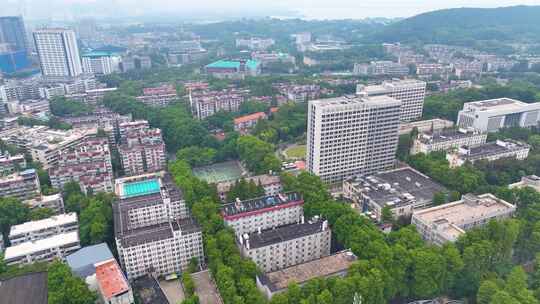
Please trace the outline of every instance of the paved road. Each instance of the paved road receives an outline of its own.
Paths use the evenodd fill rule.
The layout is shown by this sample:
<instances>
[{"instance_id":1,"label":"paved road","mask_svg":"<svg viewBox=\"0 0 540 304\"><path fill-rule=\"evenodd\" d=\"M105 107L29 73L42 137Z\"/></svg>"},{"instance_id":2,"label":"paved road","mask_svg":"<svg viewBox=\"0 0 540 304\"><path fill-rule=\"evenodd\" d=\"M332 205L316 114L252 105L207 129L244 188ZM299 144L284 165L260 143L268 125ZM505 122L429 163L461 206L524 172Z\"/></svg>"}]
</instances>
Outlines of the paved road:
<instances>
[{"instance_id":1,"label":"paved road","mask_svg":"<svg viewBox=\"0 0 540 304\"><path fill-rule=\"evenodd\" d=\"M193 273L192 276L195 282L196 290L197 295L199 296L200 304L222 304L219 294L215 286L211 280L208 270L196 273Z\"/></svg>"}]
</instances>

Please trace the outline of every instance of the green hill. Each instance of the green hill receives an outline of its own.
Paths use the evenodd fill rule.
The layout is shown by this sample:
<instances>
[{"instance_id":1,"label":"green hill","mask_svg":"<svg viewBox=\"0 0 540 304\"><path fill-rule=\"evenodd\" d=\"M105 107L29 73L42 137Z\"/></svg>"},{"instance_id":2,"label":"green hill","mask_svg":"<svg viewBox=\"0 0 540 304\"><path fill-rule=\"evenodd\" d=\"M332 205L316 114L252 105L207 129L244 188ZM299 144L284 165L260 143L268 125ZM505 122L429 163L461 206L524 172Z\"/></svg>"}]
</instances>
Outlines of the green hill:
<instances>
[{"instance_id":1,"label":"green hill","mask_svg":"<svg viewBox=\"0 0 540 304\"><path fill-rule=\"evenodd\" d=\"M514 6L489 9L477 8L460 8L435 11L422 14L394 23L373 34L370 38L383 42L402 42L441 43L470 45L480 40L494 40L511 42L530 41L540 42L540 6Z\"/></svg>"}]
</instances>

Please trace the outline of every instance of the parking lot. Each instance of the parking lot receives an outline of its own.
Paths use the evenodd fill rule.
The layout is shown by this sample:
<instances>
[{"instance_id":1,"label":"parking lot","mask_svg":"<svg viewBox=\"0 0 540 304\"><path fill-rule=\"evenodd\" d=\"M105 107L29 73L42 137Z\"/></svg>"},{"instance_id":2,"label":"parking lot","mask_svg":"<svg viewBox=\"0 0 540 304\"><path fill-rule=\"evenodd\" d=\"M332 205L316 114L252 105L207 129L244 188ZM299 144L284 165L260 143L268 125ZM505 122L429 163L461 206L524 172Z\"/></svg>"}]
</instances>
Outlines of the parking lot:
<instances>
[{"instance_id":1,"label":"parking lot","mask_svg":"<svg viewBox=\"0 0 540 304\"><path fill-rule=\"evenodd\" d=\"M202 271L197 273L193 273L192 276L195 282L196 290L197 295L199 296L200 304L222 304L219 294L211 280L210 275L208 270Z\"/></svg>"}]
</instances>

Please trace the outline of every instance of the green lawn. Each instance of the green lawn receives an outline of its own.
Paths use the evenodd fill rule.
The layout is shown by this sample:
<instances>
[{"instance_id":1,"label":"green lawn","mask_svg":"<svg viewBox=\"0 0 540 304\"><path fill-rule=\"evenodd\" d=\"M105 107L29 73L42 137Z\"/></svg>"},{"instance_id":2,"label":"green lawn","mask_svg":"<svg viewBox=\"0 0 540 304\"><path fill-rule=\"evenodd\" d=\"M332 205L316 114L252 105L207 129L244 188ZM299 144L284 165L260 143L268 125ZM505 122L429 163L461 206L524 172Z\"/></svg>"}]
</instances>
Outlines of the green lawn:
<instances>
[{"instance_id":1,"label":"green lawn","mask_svg":"<svg viewBox=\"0 0 540 304\"><path fill-rule=\"evenodd\" d=\"M306 152L306 145L299 145L287 149L284 151L286 156L289 158L305 158Z\"/></svg>"}]
</instances>

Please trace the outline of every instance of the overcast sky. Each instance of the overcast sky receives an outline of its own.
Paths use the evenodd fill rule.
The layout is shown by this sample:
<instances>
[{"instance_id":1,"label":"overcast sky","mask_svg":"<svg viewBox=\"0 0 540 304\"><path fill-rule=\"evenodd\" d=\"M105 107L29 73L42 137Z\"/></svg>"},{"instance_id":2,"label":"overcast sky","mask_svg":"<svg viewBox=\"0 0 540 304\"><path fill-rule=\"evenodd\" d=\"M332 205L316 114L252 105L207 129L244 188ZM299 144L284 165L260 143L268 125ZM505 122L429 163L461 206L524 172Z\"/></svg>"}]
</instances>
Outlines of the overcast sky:
<instances>
[{"instance_id":1,"label":"overcast sky","mask_svg":"<svg viewBox=\"0 0 540 304\"><path fill-rule=\"evenodd\" d=\"M31 19L38 18L69 19L79 16L136 16L165 13L186 16L195 16L199 14L218 15L233 13L236 17L244 12L274 15L287 12L295 12L306 18L315 19L330 19L380 17L407 17L424 12L438 9L456 7L494 7L516 5L540 5L540 0L0 0L0 15L17 14L24 11L27 18Z\"/></svg>"}]
</instances>

